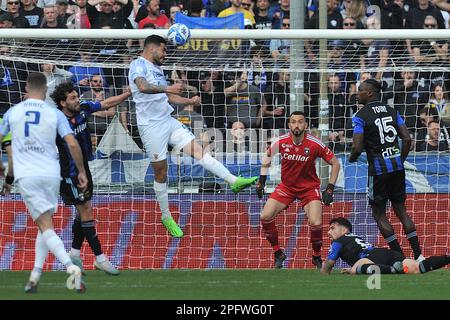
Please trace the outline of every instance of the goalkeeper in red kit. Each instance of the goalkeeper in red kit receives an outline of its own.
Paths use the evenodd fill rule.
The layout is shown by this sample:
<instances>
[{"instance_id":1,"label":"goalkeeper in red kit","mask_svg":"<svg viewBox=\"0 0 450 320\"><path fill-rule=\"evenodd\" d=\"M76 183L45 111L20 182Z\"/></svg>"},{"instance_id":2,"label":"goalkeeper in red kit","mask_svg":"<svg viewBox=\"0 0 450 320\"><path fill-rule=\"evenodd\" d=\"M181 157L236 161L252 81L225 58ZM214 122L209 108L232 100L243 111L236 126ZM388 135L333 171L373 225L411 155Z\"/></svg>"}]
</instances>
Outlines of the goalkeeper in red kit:
<instances>
[{"instance_id":1,"label":"goalkeeper in red kit","mask_svg":"<svg viewBox=\"0 0 450 320\"><path fill-rule=\"evenodd\" d=\"M309 220L310 228L310 239L313 251L312 262L319 270L322 266L321 252L323 234L322 227L322 202L326 205L330 205L333 201L333 192L340 168L339 162L331 150L318 139L307 132L308 123L304 113L296 110L290 115L288 125L291 133L281 136L271 144L263 158L259 180L256 186L258 197L262 200L264 193L264 189L268 171L271 163L271 157L279 153L281 157L281 182L270 196L265 205L261 214L261 221L264 232L274 251L275 261L275 268L282 268L286 255L279 245L277 228L275 224L275 218L277 214L288 207L294 200L299 199ZM320 188L320 181L316 173L315 160L320 157L332 166L329 182L321 197Z\"/></svg>"}]
</instances>

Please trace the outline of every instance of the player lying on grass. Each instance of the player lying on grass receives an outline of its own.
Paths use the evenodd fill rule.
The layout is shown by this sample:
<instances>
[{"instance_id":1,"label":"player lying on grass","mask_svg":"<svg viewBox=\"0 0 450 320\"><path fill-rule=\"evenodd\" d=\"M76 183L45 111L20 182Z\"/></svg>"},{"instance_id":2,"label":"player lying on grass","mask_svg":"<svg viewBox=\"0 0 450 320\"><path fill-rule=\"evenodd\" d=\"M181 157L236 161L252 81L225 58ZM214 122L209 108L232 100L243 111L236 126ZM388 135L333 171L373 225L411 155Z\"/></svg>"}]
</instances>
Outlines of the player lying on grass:
<instances>
[{"instance_id":1,"label":"player lying on grass","mask_svg":"<svg viewBox=\"0 0 450 320\"><path fill-rule=\"evenodd\" d=\"M432 256L420 262L415 260L406 258L400 252L384 248L378 248L352 233L352 224L346 218L340 217L331 219L328 234L332 242L327 259L322 266L321 272L329 275L338 258L340 258L352 267L347 269L343 269L343 273L356 274L373 274L378 267L382 274L423 273L441 268L450 263L450 255L438 256Z\"/></svg>"}]
</instances>

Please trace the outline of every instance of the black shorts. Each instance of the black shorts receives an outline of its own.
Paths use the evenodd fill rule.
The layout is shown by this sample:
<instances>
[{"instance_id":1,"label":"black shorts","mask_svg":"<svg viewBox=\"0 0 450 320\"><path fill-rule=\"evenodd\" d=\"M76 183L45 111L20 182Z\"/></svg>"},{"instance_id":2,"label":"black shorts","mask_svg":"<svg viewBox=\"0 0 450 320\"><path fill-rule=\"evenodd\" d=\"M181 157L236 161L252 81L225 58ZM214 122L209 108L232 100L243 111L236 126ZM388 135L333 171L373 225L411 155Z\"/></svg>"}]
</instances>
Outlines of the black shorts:
<instances>
[{"instance_id":1,"label":"black shorts","mask_svg":"<svg viewBox=\"0 0 450 320\"><path fill-rule=\"evenodd\" d=\"M387 265L391 266L397 261L402 261L406 258L399 252L384 248L376 248L371 251L365 258L369 259L370 260L374 263L380 265Z\"/></svg>"},{"instance_id":2,"label":"black shorts","mask_svg":"<svg viewBox=\"0 0 450 320\"><path fill-rule=\"evenodd\" d=\"M404 203L406 198L405 191L405 170L401 170L390 173L382 175L376 176L369 176L368 181L368 190L369 204L374 205L374 204L385 208L387 200L389 200L393 203Z\"/></svg>"},{"instance_id":3,"label":"black shorts","mask_svg":"<svg viewBox=\"0 0 450 320\"><path fill-rule=\"evenodd\" d=\"M62 197L64 204L69 205L75 205L82 204L86 202L92 198L93 190L93 183L91 174L89 169L87 165L85 165L88 182L88 186L85 192L83 194L77 187L78 181L77 177L63 177L60 186L60 193Z\"/></svg>"}]
</instances>

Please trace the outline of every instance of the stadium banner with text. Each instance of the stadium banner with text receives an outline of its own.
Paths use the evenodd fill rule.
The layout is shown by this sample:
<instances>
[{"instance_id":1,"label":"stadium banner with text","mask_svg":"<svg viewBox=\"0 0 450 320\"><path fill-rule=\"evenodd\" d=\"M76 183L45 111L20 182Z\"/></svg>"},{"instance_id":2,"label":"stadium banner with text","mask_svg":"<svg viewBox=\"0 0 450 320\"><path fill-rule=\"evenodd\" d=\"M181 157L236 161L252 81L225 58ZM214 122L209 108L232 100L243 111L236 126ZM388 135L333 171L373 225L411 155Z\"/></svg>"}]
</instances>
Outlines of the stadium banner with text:
<instances>
[{"instance_id":1,"label":"stadium banner with text","mask_svg":"<svg viewBox=\"0 0 450 320\"><path fill-rule=\"evenodd\" d=\"M103 250L120 269L155 269L186 268L205 269L238 268L273 268L273 253L261 230L259 216L265 202L252 195L170 194L170 210L184 231L184 238L171 238L160 221L160 213L154 195L143 196L121 195L97 196L93 198L94 216L97 222L97 233L101 241ZM9 196L0 201L0 270L31 270L33 266L35 240L37 229L19 196ZM419 237L425 256L447 254L450 246L450 231L449 194L416 194L408 195L407 207L416 224ZM288 255L286 268L312 268L308 225L306 215L297 202L275 218L279 231L280 243ZM330 242L326 235L328 223L332 217L345 216L353 223L355 232L380 247L385 244L371 215L365 194L345 194L337 193L332 207L324 207L324 246L322 250L324 257L329 248ZM63 240L67 250L70 250L72 235L71 229L76 210L60 205L54 217L55 230ZM406 255L411 256L411 250L398 221L390 210L390 216ZM85 269L93 269L94 257L86 242L82 251ZM45 270L63 270L63 266L50 253L45 266ZM340 262L337 266L345 266Z\"/></svg>"},{"instance_id":2,"label":"stadium banner with text","mask_svg":"<svg viewBox=\"0 0 450 320\"><path fill-rule=\"evenodd\" d=\"M96 160L90 162L90 167L94 178L94 182L98 184L131 183L151 183L154 179L154 174L147 155L143 153L131 153L116 151L106 156L97 156ZM409 156L405 163L406 173L406 189L408 193L448 193L450 182L450 155L446 153L422 154L417 153ZM365 193L367 189L367 162L363 154L357 163L348 163L346 154L338 154L337 156L342 168L337 183L337 189L350 193ZM190 157L168 156L169 171L168 175L169 183L173 182L214 180L214 177L194 160ZM259 175L261 155L250 154L216 154L215 157L224 164L233 174L245 176ZM270 172L270 178L274 183L278 183L280 178L280 163L274 159Z\"/></svg>"}]
</instances>

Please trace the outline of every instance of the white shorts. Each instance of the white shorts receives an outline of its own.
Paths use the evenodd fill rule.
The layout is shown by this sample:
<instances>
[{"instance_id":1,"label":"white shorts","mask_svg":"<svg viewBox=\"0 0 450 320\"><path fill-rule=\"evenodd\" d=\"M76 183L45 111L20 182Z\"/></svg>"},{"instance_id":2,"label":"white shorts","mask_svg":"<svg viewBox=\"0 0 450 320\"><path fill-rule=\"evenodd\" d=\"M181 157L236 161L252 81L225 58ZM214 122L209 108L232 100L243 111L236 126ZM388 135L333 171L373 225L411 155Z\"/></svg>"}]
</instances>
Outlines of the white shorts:
<instances>
[{"instance_id":1,"label":"white shorts","mask_svg":"<svg viewBox=\"0 0 450 320\"><path fill-rule=\"evenodd\" d=\"M52 214L56 212L60 187L60 179L52 177L22 177L17 182L17 186L18 186L23 199L30 213L34 222L40 215L49 212Z\"/></svg>"},{"instance_id":2,"label":"white shorts","mask_svg":"<svg viewBox=\"0 0 450 320\"><path fill-rule=\"evenodd\" d=\"M176 119L170 117L166 120L160 121L147 125L139 125L138 127L141 139L150 158L151 163L167 159L167 152L168 144L172 146L176 150L180 150L195 138L194 134L184 125Z\"/></svg>"}]
</instances>

